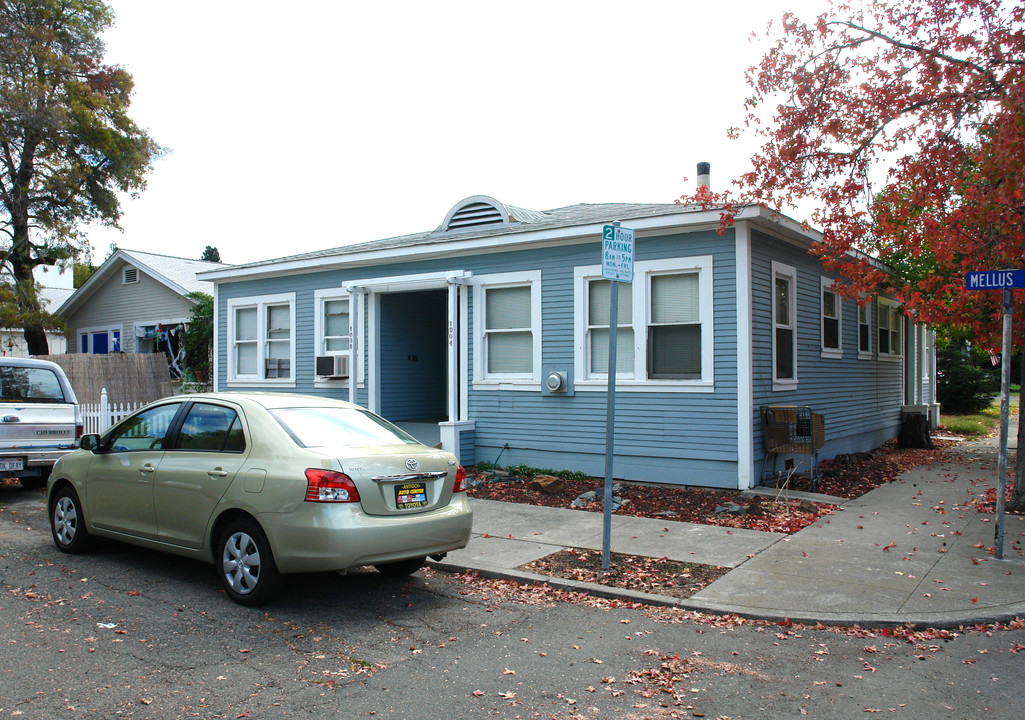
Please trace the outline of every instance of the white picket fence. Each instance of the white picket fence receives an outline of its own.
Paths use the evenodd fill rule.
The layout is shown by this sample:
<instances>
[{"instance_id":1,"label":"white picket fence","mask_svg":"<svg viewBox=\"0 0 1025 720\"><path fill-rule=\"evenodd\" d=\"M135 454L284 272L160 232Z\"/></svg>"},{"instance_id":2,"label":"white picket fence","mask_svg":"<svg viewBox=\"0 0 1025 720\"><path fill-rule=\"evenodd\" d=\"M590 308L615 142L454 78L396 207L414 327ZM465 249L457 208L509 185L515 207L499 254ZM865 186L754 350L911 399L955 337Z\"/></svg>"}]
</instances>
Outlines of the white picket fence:
<instances>
[{"instance_id":1,"label":"white picket fence","mask_svg":"<svg viewBox=\"0 0 1025 720\"><path fill-rule=\"evenodd\" d=\"M84 403L80 405L83 418L85 433L103 433L110 427L143 406L146 403L109 403L106 388L101 389L100 401L98 404Z\"/></svg>"}]
</instances>

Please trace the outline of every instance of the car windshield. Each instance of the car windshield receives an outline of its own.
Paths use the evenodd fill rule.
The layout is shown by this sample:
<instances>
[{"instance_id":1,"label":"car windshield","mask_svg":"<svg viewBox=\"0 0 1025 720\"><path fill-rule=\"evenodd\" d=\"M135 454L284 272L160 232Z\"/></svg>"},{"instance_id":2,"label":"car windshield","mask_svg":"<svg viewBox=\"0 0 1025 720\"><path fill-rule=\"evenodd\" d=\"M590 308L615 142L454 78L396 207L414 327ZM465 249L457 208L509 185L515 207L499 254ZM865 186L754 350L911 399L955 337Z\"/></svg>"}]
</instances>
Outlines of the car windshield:
<instances>
[{"instance_id":1,"label":"car windshield","mask_svg":"<svg viewBox=\"0 0 1025 720\"><path fill-rule=\"evenodd\" d=\"M0 401L5 402L49 403L66 403L64 393L57 376L53 370L46 368L10 366L1 366L0 371Z\"/></svg>"},{"instance_id":2,"label":"car windshield","mask_svg":"<svg viewBox=\"0 0 1025 720\"><path fill-rule=\"evenodd\" d=\"M298 407L269 410L272 415L301 447L356 446L406 444L419 444L414 438L381 418L360 409L331 407Z\"/></svg>"}]
</instances>

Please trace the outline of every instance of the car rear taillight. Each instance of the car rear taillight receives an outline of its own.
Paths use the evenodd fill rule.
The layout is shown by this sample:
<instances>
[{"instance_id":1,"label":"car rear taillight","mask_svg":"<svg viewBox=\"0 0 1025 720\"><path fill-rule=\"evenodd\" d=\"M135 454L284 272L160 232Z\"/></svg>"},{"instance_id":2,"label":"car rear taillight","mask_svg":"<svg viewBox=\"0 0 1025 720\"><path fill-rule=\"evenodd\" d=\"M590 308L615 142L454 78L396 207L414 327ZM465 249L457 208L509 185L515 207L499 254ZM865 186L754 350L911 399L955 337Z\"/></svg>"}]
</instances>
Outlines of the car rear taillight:
<instances>
[{"instance_id":1,"label":"car rear taillight","mask_svg":"<svg viewBox=\"0 0 1025 720\"><path fill-rule=\"evenodd\" d=\"M464 468L459 464L457 468L455 480L453 488L453 492L465 492L467 488L466 480L467 474Z\"/></svg>"},{"instance_id":2,"label":"car rear taillight","mask_svg":"<svg viewBox=\"0 0 1025 720\"><path fill-rule=\"evenodd\" d=\"M304 501L311 502L342 503L360 502L359 494L351 478L343 473L327 470L310 468L305 471L308 486Z\"/></svg>"}]
</instances>

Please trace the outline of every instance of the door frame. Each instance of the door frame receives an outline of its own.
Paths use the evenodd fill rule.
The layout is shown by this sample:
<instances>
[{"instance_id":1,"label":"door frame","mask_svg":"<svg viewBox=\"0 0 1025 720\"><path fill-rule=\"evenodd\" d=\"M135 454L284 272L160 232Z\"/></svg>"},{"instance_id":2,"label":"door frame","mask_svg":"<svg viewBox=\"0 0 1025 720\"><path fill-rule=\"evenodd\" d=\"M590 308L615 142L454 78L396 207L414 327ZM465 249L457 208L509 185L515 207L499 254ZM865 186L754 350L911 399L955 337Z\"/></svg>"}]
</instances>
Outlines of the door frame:
<instances>
[{"instance_id":1,"label":"door frame","mask_svg":"<svg viewBox=\"0 0 1025 720\"><path fill-rule=\"evenodd\" d=\"M447 385L447 422L467 421L468 415L468 289L473 272L462 270L451 271L361 279L342 285L350 294L353 308L357 296L362 294L367 318L367 325L365 335L362 328L352 327L350 331L350 368L355 368L367 358L367 405L372 412L379 412L381 395L380 348L381 332L380 297L385 294L424 290L447 290L448 358L446 377ZM356 402L356 384L350 382L350 401Z\"/></svg>"}]
</instances>

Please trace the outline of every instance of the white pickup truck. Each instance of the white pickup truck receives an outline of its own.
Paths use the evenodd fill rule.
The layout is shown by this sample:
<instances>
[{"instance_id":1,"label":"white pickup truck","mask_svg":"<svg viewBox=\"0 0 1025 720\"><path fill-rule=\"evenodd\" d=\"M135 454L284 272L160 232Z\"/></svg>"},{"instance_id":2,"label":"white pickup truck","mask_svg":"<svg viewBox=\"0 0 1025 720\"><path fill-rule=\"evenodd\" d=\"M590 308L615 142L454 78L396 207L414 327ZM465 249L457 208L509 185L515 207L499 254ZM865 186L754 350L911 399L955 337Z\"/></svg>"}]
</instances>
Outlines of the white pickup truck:
<instances>
[{"instance_id":1,"label":"white pickup truck","mask_svg":"<svg viewBox=\"0 0 1025 720\"><path fill-rule=\"evenodd\" d=\"M75 448L83 429L82 415L74 392L62 368L54 363L42 360L0 357L0 478L17 477L25 488L38 488L45 484L55 461Z\"/></svg>"}]
</instances>

